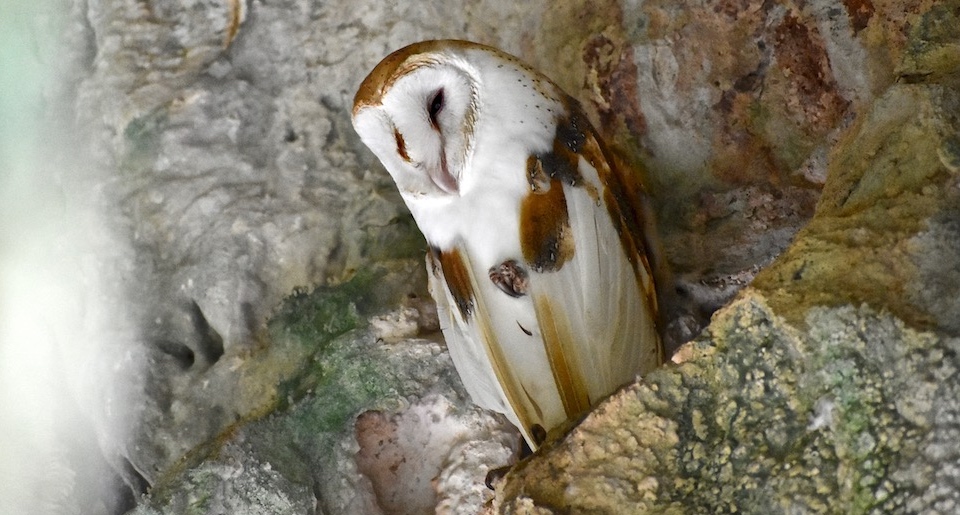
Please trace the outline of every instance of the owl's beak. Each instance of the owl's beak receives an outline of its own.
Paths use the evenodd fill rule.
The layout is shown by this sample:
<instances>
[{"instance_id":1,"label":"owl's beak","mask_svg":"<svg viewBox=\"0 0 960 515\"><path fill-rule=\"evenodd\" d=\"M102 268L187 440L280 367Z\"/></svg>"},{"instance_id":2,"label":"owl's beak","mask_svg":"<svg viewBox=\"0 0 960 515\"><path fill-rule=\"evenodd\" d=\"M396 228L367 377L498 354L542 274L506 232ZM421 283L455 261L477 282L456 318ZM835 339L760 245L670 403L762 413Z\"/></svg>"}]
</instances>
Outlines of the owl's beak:
<instances>
[{"instance_id":1,"label":"owl's beak","mask_svg":"<svg viewBox=\"0 0 960 515\"><path fill-rule=\"evenodd\" d=\"M445 153L441 153L440 165L436 167L429 167L428 174L435 185L443 191L449 194L459 194L459 185L457 179L449 171Z\"/></svg>"}]
</instances>

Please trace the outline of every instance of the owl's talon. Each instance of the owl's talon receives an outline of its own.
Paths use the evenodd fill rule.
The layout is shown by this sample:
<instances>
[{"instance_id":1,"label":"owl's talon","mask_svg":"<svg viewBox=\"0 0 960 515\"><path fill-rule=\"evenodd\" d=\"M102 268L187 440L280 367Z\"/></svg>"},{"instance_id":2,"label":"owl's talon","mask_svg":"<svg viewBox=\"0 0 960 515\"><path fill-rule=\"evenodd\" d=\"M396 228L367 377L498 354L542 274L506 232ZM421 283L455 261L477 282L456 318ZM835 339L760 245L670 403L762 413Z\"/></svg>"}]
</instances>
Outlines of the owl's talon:
<instances>
[{"instance_id":1,"label":"owl's talon","mask_svg":"<svg viewBox=\"0 0 960 515\"><path fill-rule=\"evenodd\" d=\"M495 490L496 486L514 466L514 464L494 468L489 470L485 477L485 485L491 490ZM518 459L523 460L532 455L533 451L527 441L522 436L520 439L520 447L518 453ZM543 442L546 438L546 432L541 425L535 423L531 429L533 436L538 442L538 444Z\"/></svg>"},{"instance_id":2,"label":"owl's talon","mask_svg":"<svg viewBox=\"0 0 960 515\"><path fill-rule=\"evenodd\" d=\"M485 484L489 490L495 490L496 484L500 482L511 469L512 465L505 466L494 468L489 470L485 477Z\"/></svg>"},{"instance_id":3,"label":"owl's talon","mask_svg":"<svg viewBox=\"0 0 960 515\"><path fill-rule=\"evenodd\" d=\"M535 442L538 446L542 444L546 441L547 436L547 432L543 426L539 424L534 424L531 429L531 434Z\"/></svg>"}]
</instances>

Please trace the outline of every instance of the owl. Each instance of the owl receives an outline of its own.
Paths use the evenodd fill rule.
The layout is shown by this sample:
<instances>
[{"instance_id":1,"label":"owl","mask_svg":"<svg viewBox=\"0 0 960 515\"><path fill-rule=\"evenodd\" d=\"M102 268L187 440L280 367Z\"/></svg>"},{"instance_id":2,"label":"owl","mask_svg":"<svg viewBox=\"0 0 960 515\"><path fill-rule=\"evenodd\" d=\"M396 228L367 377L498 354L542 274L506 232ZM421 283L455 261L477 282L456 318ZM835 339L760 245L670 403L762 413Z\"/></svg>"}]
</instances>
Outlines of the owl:
<instances>
[{"instance_id":1,"label":"owl","mask_svg":"<svg viewBox=\"0 0 960 515\"><path fill-rule=\"evenodd\" d=\"M516 58L494 48L463 40L423 41L395 51L380 62L363 81L355 97L352 114L354 129L387 169L428 244L427 265L430 291L436 302L444 337L463 384L477 405L505 414L535 451L550 430L576 418L619 387L660 365L664 357L657 331L657 303L645 235L645 221L636 182L617 165L577 102L552 82Z\"/></svg>"}]
</instances>

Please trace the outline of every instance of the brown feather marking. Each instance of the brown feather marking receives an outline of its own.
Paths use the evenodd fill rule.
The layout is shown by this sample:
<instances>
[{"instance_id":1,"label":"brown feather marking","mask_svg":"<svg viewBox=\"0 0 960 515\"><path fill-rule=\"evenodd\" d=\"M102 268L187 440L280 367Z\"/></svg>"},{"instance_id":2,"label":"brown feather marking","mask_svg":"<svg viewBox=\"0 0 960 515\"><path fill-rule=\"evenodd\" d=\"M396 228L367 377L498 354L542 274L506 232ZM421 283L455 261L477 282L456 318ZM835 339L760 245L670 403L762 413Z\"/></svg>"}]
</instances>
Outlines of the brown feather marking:
<instances>
[{"instance_id":1,"label":"brown feather marking","mask_svg":"<svg viewBox=\"0 0 960 515\"><path fill-rule=\"evenodd\" d=\"M223 49L227 49L235 39L239 31L243 16L243 9L244 7L240 0L228 0L229 11L227 31L222 44Z\"/></svg>"},{"instance_id":2,"label":"brown feather marking","mask_svg":"<svg viewBox=\"0 0 960 515\"><path fill-rule=\"evenodd\" d=\"M569 216L562 186L583 187L594 200L600 199L596 189L584 180L579 171L580 154L589 140L588 135L592 129L588 121L578 109L569 109L570 115L558 118L554 142L551 151L529 156L527 162L527 177L531 193L521 203L521 242L524 258L531 267L538 272L558 270L572 257L575 247L569 229Z\"/></svg>"},{"instance_id":3,"label":"brown feather marking","mask_svg":"<svg viewBox=\"0 0 960 515\"><path fill-rule=\"evenodd\" d=\"M407 154L407 142L403 140L403 134L399 134L401 132L395 129L393 131L393 138L397 143L397 153L400 154L400 158L409 163L410 161L410 154Z\"/></svg>"},{"instance_id":4,"label":"brown feather marking","mask_svg":"<svg viewBox=\"0 0 960 515\"><path fill-rule=\"evenodd\" d=\"M564 99L567 114L558 118L555 138L552 152L536 156L543 171L539 172L573 187L585 187L589 195L596 200L602 199L611 221L619 236L627 258L633 268L636 281L654 320L658 320L658 306L652 270L649 260L651 246L646 237L645 228L648 221L644 219L642 187L637 180L627 175L629 170L619 165L614 156L606 147L575 99L566 95ZM596 191L590 183L582 179L579 169L579 161L581 157L596 170L602 187L602 193ZM530 171L531 165L528 159L528 173L533 191L535 173ZM663 360L662 346L658 341L655 345L661 364Z\"/></svg>"},{"instance_id":5,"label":"brown feather marking","mask_svg":"<svg viewBox=\"0 0 960 515\"><path fill-rule=\"evenodd\" d=\"M642 203L643 192L639 184L625 175L625 171L613 158L597 135L591 130L583 152L589 161L594 160L602 165L595 167L604 186L604 203L621 240L621 244L634 271L635 278L651 317L657 326L661 323L654 275L649 259L652 247L646 236L644 227L650 222L644 219ZM665 357L662 342L658 339L653 344L653 350L656 354L656 365L663 364Z\"/></svg>"},{"instance_id":6,"label":"brown feather marking","mask_svg":"<svg viewBox=\"0 0 960 515\"><path fill-rule=\"evenodd\" d=\"M524 199L520 207L521 244L524 258L533 269L539 272L560 269L566 261L573 257L574 242L569 233L570 223L566 199L563 193L563 185L584 188L594 200L599 200L599 195L595 188L580 175L580 162L581 152L594 150L590 145L596 146L590 123L575 104L575 100L567 99L570 115L557 118L557 127L552 151L533 155L527 158L527 180L530 185L531 194ZM597 156L588 154L587 159L592 165Z\"/></svg>"},{"instance_id":7,"label":"brown feather marking","mask_svg":"<svg viewBox=\"0 0 960 515\"><path fill-rule=\"evenodd\" d=\"M396 50L380 61L360 85L354 99L353 114L355 115L364 107L381 105L384 94L388 91L397 79L421 66L436 63L435 59L428 57L422 53L437 50L440 46L438 41L424 41Z\"/></svg>"},{"instance_id":8,"label":"brown feather marking","mask_svg":"<svg viewBox=\"0 0 960 515\"><path fill-rule=\"evenodd\" d=\"M458 308L464 320L469 321L474 312L475 304L475 296L470 279L470 275L458 248L447 251L441 251L436 248L431 248L432 253L440 265L446 285Z\"/></svg>"},{"instance_id":9,"label":"brown feather marking","mask_svg":"<svg viewBox=\"0 0 960 515\"><path fill-rule=\"evenodd\" d=\"M548 190L531 193L521 201L520 220L520 241L524 260L534 271L541 272L558 270L573 257L575 247L570 228L566 201L562 183L557 179L552 179Z\"/></svg>"},{"instance_id":10,"label":"brown feather marking","mask_svg":"<svg viewBox=\"0 0 960 515\"><path fill-rule=\"evenodd\" d=\"M555 313L548 299L544 296L538 295L535 303L538 322L543 338L544 346L555 382L568 419L572 419L578 415L588 410L591 404L586 384L583 378L583 373L575 360L576 354L573 347L577 344L570 333L568 320L562 318L562 312Z\"/></svg>"},{"instance_id":11,"label":"brown feather marking","mask_svg":"<svg viewBox=\"0 0 960 515\"><path fill-rule=\"evenodd\" d=\"M400 132L395 129L394 131L394 135L397 147L397 151L400 156L404 161L409 162L411 161L411 159L407 152L406 148L405 141Z\"/></svg>"},{"instance_id":12,"label":"brown feather marking","mask_svg":"<svg viewBox=\"0 0 960 515\"><path fill-rule=\"evenodd\" d=\"M544 170L542 162L538 155L530 155L527 160L527 176L531 193L541 194L547 191L550 186L550 178Z\"/></svg>"},{"instance_id":13,"label":"brown feather marking","mask_svg":"<svg viewBox=\"0 0 960 515\"><path fill-rule=\"evenodd\" d=\"M537 156L546 176L561 180L565 185L584 188L595 201L599 199L598 193L594 186L583 179L579 169L580 159L583 155L585 145L589 143L589 136L592 131L592 126L579 109L568 109L569 115L558 117L556 121L555 137L551 151ZM567 104L576 101L571 98L567 98ZM589 163L596 167L593 162Z\"/></svg>"},{"instance_id":14,"label":"brown feather marking","mask_svg":"<svg viewBox=\"0 0 960 515\"><path fill-rule=\"evenodd\" d=\"M637 283L651 312L653 320L659 320L657 299L651 266L649 260L651 246L646 238L645 227L649 222L644 219L642 187L637 180L627 175L629 171L618 164L612 153L607 149L575 99L567 97L566 106L569 112L569 126L583 131L583 137L576 151L596 170L603 188L603 201L612 222L619 236L627 258L633 268ZM661 363L663 359L662 344L656 344ZM572 128L564 129L558 126L557 132L575 132Z\"/></svg>"},{"instance_id":15,"label":"brown feather marking","mask_svg":"<svg viewBox=\"0 0 960 515\"><path fill-rule=\"evenodd\" d=\"M570 123L570 118L560 118L557 122L557 127L553 147L551 151L536 155L543 172L551 179L557 179L570 186L579 186L584 183L579 172L579 151L582 146L582 140L583 136L578 127Z\"/></svg>"},{"instance_id":16,"label":"brown feather marking","mask_svg":"<svg viewBox=\"0 0 960 515\"><path fill-rule=\"evenodd\" d=\"M510 407L514 410L521 425L521 431L528 435L532 435L532 428L543 419L540 408L529 395L524 396L527 402L523 402L524 398L520 396L520 391L526 392L522 382L516 373L516 367L512 367L504 355L502 347L493 329L486 311L483 307L481 299L476 319L480 330L481 338L498 382L503 390ZM531 415L531 407L536 415L535 420Z\"/></svg>"},{"instance_id":17,"label":"brown feather marking","mask_svg":"<svg viewBox=\"0 0 960 515\"><path fill-rule=\"evenodd\" d=\"M583 157L597 172L599 178L605 189L604 198L607 208L613 222L620 234L626 232L631 239L627 248L634 249L638 255L646 255L647 251L643 228L646 222L643 218L642 201L642 190L638 181L627 176L625 172L617 163L589 121L576 100L567 96L565 103L568 113L566 117L558 119L553 153L569 152L573 155L567 157L576 171L579 158ZM572 184L566 178L565 183Z\"/></svg>"},{"instance_id":18,"label":"brown feather marking","mask_svg":"<svg viewBox=\"0 0 960 515\"><path fill-rule=\"evenodd\" d=\"M442 52L449 52L453 51L461 53L470 50L480 50L488 52L508 61L517 62L516 58L493 47L462 40L428 40L412 44L396 50L380 61L362 82L354 98L353 116L365 107L381 105L383 96L400 77L422 66L434 64L438 62L435 55Z\"/></svg>"},{"instance_id":19,"label":"brown feather marking","mask_svg":"<svg viewBox=\"0 0 960 515\"><path fill-rule=\"evenodd\" d=\"M521 388L528 401L532 407L539 421L543 421L543 414L542 410L539 405L531 395L530 395L525 386L521 382Z\"/></svg>"}]
</instances>

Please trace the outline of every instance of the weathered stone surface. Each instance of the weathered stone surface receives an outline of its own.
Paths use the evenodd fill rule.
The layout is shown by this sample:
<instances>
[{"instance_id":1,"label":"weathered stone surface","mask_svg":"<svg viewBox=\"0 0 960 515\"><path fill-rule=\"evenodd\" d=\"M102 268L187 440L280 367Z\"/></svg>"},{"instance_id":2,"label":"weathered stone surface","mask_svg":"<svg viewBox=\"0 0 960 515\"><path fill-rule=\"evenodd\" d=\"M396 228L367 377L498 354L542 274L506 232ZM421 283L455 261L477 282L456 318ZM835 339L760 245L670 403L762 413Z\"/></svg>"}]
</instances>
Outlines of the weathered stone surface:
<instances>
[{"instance_id":1,"label":"weathered stone surface","mask_svg":"<svg viewBox=\"0 0 960 515\"><path fill-rule=\"evenodd\" d=\"M923 2L893 3L869 2L625 2L566 2L554 8L520 53L582 101L608 140L615 142L623 158L641 168L659 216L664 253L684 299L666 301L673 318L687 318L687 325L698 326L776 256L811 217L826 176L827 155L841 131L899 76L928 74L901 69L909 63L949 61L953 47L947 44L917 60L918 47L908 36L920 19L933 39L949 40L949 24L932 21L949 15L949 10Z\"/></svg>"},{"instance_id":2,"label":"weathered stone surface","mask_svg":"<svg viewBox=\"0 0 960 515\"><path fill-rule=\"evenodd\" d=\"M243 449L240 442L228 442L220 451L219 460L211 460L185 473L178 488L164 504L142 504L130 513L134 515L158 515L162 513L224 513L250 515L280 515L294 513L311 513L315 511L316 502L309 485L294 483L267 463L259 462Z\"/></svg>"},{"instance_id":3,"label":"weathered stone surface","mask_svg":"<svg viewBox=\"0 0 960 515\"><path fill-rule=\"evenodd\" d=\"M731 305L718 312L706 334L685 349L685 362L650 374L645 380L614 395L571 433L555 442L542 455L521 463L511 472L498 498L501 513L794 513L889 513L950 512L960 501L960 476L954 466L960 452L952 443L960 430L960 409L957 400L960 339L912 329L894 317L865 307L812 308L801 332L775 315L760 293L750 288Z\"/></svg>"},{"instance_id":4,"label":"weathered stone surface","mask_svg":"<svg viewBox=\"0 0 960 515\"><path fill-rule=\"evenodd\" d=\"M520 437L505 419L473 406L460 384L445 349L436 341L417 339L419 314L399 341L387 342L365 321L372 306L378 306L385 286L384 274L363 273L340 287L319 290L289 299L270 325L271 358L254 356L238 364L236 391L239 397L256 398L248 389L258 386L271 398L254 418L237 421L215 439L193 449L155 481L150 495L136 513L182 514L188 505L194 513L399 513L426 513L453 493L462 496L450 513L473 513L493 495L483 484L485 471L509 463L516 452ZM461 448L482 441L486 448L465 471L459 464ZM287 369L274 385L262 382L276 368ZM466 473L470 476L448 481L433 478ZM245 379L259 377L258 383Z\"/></svg>"},{"instance_id":5,"label":"weathered stone surface","mask_svg":"<svg viewBox=\"0 0 960 515\"><path fill-rule=\"evenodd\" d=\"M437 3L369 6L291 2L94 2L81 6L82 28L90 68L79 79L74 98L80 146L88 148L94 166L108 169L92 188L110 215L109 229L132 241L134 253L116 256L112 267L120 271L131 317L138 321L139 333L131 346L151 364L122 370L122 388L139 394L106 393L108 397L123 399L119 425L134 422L129 435L109 434L126 440L120 452L147 484L152 484L190 449L212 438L235 422L272 407L275 383L297 373L297 355L278 347L264 331L265 321L284 298L296 289L344 282L363 266L384 262L414 291L423 293L420 255L423 245L388 176L378 169L349 126L349 107L355 87L369 68L392 48L424 38L456 35L456 27L470 19L484 20L491 6L477 5L453 19Z\"/></svg>"},{"instance_id":6,"label":"weathered stone surface","mask_svg":"<svg viewBox=\"0 0 960 515\"><path fill-rule=\"evenodd\" d=\"M809 306L864 302L889 310L916 328L928 327L958 335L957 278L951 263L960 253L960 193L957 189L957 173L949 168L960 129L960 95L955 85L918 84L895 86L875 101L874 108L863 116L832 152L829 178L814 219L799 235L796 242L780 259L776 266L760 274L754 286L769 292L776 311L797 323Z\"/></svg>"}]
</instances>

